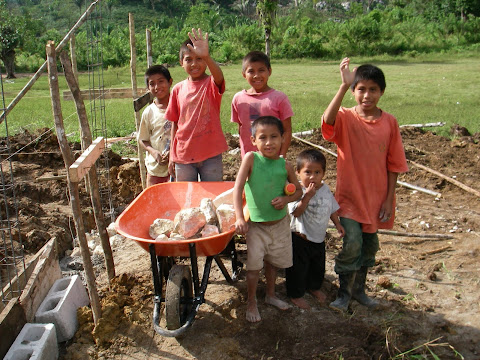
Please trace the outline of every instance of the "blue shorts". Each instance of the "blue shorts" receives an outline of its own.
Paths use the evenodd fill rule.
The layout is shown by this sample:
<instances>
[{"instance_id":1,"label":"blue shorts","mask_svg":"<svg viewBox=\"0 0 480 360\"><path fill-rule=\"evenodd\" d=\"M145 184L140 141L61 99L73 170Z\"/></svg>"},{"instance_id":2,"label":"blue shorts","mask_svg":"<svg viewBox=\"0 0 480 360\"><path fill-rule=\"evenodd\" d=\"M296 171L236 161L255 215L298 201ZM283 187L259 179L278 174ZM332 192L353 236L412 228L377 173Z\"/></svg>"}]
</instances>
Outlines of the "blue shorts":
<instances>
[{"instance_id":1,"label":"blue shorts","mask_svg":"<svg viewBox=\"0 0 480 360\"><path fill-rule=\"evenodd\" d=\"M175 163L175 169L176 181L223 181L223 171L222 154L218 155L200 162L195 163L185 164Z\"/></svg>"}]
</instances>

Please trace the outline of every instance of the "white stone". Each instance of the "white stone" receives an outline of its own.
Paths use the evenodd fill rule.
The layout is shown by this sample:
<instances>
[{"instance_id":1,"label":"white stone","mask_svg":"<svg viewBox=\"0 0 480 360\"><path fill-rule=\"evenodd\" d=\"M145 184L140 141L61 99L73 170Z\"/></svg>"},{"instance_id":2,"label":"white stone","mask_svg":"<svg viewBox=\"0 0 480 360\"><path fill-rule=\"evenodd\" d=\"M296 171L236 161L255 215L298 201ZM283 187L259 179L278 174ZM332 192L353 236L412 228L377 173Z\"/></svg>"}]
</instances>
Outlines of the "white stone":
<instances>
[{"instance_id":1,"label":"white stone","mask_svg":"<svg viewBox=\"0 0 480 360\"><path fill-rule=\"evenodd\" d=\"M201 237L203 238L219 234L219 230L217 226L215 225L206 224L202 230L201 233Z\"/></svg>"},{"instance_id":2,"label":"white stone","mask_svg":"<svg viewBox=\"0 0 480 360\"><path fill-rule=\"evenodd\" d=\"M173 233L173 231L170 235L170 240L186 240L184 239L186 238L181 235L177 233Z\"/></svg>"},{"instance_id":3,"label":"white stone","mask_svg":"<svg viewBox=\"0 0 480 360\"><path fill-rule=\"evenodd\" d=\"M212 200L209 198L205 198L201 200L200 204L200 208L205 216L207 224L214 225L218 222L215 205L214 205Z\"/></svg>"},{"instance_id":4,"label":"white stone","mask_svg":"<svg viewBox=\"0 0 480 360\"><path fill-rule=\"evenodd\" d=\"M115 234L109 238L110 243L113 248L116 248L120 246L125 242L126 238L123 236L119 234Z\"/></svg>"},{"instance_id":5,"label":"white stone","mask_svg":"<svg viewBox=\"0 0 480 360\"><path fill-rule=\"evenodd\" d=\"M103 256L104 252L103 251L103 247L101 245L97 245L93 251L92 254L95 255L99 256Z\"/></svg>"},{"instance_id":6,"label":"white stone","mask_svg":"<svg viewBox=\"0 0 480 360\"><path fill-rule=\"evenodd\" d=\"M177 213L174 220L175 226L174 231L179 234L188 239L192 237L198 233L206 224L206 220L205 216L199 207L195 208L184 209Z\"/></svg>"},{"instance_id":7,"label":"white stone","mask_svg":"<svg viewBox=\"0 0 480 360\"><path fill-rule=\"evenodd\" d=\"M213 203L218 210L218 208L219 206L223 204L228 204L233 205L233 188L232 188L218 195L213 201Z\"/></svg>"},{"instance_id":8,"label":"white stone","mask_svg":"<svg viewBox=\"0 0 480 360\"><path fill-rule=\"evenodd\" d=\"M151 238L156 239L159 235L164 234L168 236L172 231L174 228L174 223L172 220L168 219L156 218L150 227L149 230L149 234Z\"/></svg>"},{"instance_id":9,"label":"white stone","mask_svg":"<svg viewBox=\"0 0 480 360\"><path fill-rule=\"evenodd\" d=\"M115 226L115 222L113 222L109 224L106 230L107 230L108 236L111 237L117 234L116 228Z\"/></svg>"},{"instance_id":10,"label":"white stone","mask_svg":"<svg viewBox=\"0 0 480 360\"><path fill-rule=\"evenodd\" d=\"M235 211L233 205L227 204L223 204L217 207L217 215L219 223L220 230L222 233L231 230L231 228L235 226L236 217L235 216Z\"/></svg>"},{"instance_id":11,"label":"white stone","mask_svg":"<svg viewBox=\"0 0 480 360\"><path fill-rule=\"evenodd\" d=\"M155 241L167 241L169 240L168 236L165 235L165 234L161 234L156 237L158 238L155 238Z\"/></svg>"},{"instance_id":12,"label":"white stone","mask_svg":"<svg viewBox=\"0 0 480 360\"><path fill-rule=\"evenodd\" d=\"M27 323L23 327L16 339L8 351L3 360L33 359L40 360L49 360L58 359L59 354L58 349L57 338L54 324L50 323L46 324L40 324Z\"/></svg>"}]
</instances>

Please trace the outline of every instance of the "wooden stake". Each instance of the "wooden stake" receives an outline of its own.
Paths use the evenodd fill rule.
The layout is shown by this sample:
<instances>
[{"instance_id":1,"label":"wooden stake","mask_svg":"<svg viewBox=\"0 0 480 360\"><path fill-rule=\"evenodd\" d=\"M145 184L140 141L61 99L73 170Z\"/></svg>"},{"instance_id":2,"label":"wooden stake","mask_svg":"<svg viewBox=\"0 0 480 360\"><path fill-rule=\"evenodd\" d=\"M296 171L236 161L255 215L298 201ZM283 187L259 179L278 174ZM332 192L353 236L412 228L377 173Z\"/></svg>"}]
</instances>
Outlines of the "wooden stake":
<instances>
[{"instance_id":1,"label":"wooden stake","mask_svg":"<svg viewBox=\"0 0 480 360\"><path fill-rule=\"evenodd\" d=\"M129 22L130 42L131 58L130 65L131 73L132 95L135 100L138 96L137 90L136 71L136 47L135 38L134 21L133 14L129 12ZM144 151L141 146L137 141L137 150L139 161L140 174L143 188L146 188L146 170L144 158ZM139 111L135 111L135 122L137 134L138 134L141 118Z\"/></svg>"},{"instance_id":2,"label":"wooden stake","mask_svg":"<svg viewBox=\"0 0 480 360\"><path fill-rule=\"evenodd\" d=\"M430 255L439 253L450 249L452 247L450 246L445 246L440 248L432 250L422 253L422 255Z\"/></svg>"},{"instance_id":3,"label":"wooden stake","mask_svg":"<svg viewBox=\"0 0 480 360\"><path fill-rule=\"evenodd\" d=\"M147 68L153 65L152 49L151 36L151 32L147 27L146 32L146 42L147 60Z\"/></svg>"},{"instance_id":4,"label":"wooden stake","mask_svg":"<svg viewBox=\"0 0 480 360\"><path fill-rule=\"evenodd\" d=\"M73 33L70 39L70 55L72 68L73 76L74 76L77 83L78 83L78 71L77 64L75 40L76 40L75 35Z\"/></svg>"},{"instance_id":5,"label":"wooden stake","mask_svg":"<svg viewBox=\"0 0 480 360\"><path fill-rule=\"evenodd\" d=\"M105 258L105 263L109 280L111 282L115 276L115 269L112 251L107 230L104 216L102 208L96 167L95 166L95 161L100 154L98 153L94 160L89 163L88 177L88 182L90 190L90 195L96 224ZM86 114L85 106L80 93L80 89L76 80L67 53L61 52L60 57L64 70L66 80L75 102L80 125L82 138L87 146L95 145L92 142L92 137ZM77 181L82 180L79 177Z\"/></svg>"},{"instance_id":6,"label":"wooden stake","mask_svg":"<svg viewBox=\"0 0 480 360\"><path fill-rule=\"evenodd\" d=\"M475 196L480 197L480 191L478 191L456 180L441 173L437 171L420 164L417 163L411 160L409 160L410 163L415 166L419 168L429 172L441 178L446 180L451 183L472 194L477 195Z\"/></svg>"},{"instance_id":7,"label":"wooden stake","mask_svg":"<svg viewBox=\"0 0 480 360\"><path fill-rule=\"evenodd\" d=\"M79 196L78 183L71 182L68 176L68 169L74 161L74 157L68 144L65 132L61 107L58 79L56 56L55 46L53 41L49 41L46 47L48 75L52 106L53 115L59 144L67 171L67 180L70 196L70 201L72 208L77 235L79 242L90 300L94 322L96 326L101 316L101 307L95 281L95 276L84 228Z\"/></svg>"}]
</instances>

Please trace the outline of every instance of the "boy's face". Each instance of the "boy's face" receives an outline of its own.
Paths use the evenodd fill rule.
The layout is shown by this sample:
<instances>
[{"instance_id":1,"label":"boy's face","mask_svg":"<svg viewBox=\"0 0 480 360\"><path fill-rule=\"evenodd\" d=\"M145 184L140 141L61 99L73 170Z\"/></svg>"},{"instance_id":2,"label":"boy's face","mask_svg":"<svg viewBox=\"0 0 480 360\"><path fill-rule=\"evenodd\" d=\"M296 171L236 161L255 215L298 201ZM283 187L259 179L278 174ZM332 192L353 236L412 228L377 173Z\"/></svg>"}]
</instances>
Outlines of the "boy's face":
<instances>
[{"instance_id":1,"label":"boy's face","mask_svg":"<svg viewBox=\"0 0 480 360\"><path fill-rule=\"evenodd\" d=\"M148 77L148 89L154 97L161 101L169 98L170 88L172 84L172 78L169 82L162 74L154 74Z\"/></svg>"},{"instance_id":2,"label":"boy's face","mask_svg":"<svg viewBox=\"0 0 480 360\"><path fill-rule=\"evenodd\" d=\"M205 77L205 73L207 66L203 58L197 56L194 52L186 51L183 56L181 63L181 65L189 76L191 80L200 80Z\"/></svg>"},{"instance_id":3,"label":"boy's face","mask_svg":"<svg viewBox=\"0 0 480 360\"><path fill-rule=\"evenodd\" d=\"M310 162L306 161L300 170L297 170L297 174L303 186L307 189L311 182L315 185L315 189L319 189L322 185L322 181L325 173L323 169L321 164L317 162Z\"/></svg>"},{"instance_id":4,"label":"boy's face","mask_svg":"<svg viewBox=\"0 0 480 360\"><path fill-rule=\"evenodd\" d=\"M267 91L269 89L268 84L268 80L272 72L272 69L267 67L263 62L250 62L252 63L247 63L245 69L242 74L254 91L258 93Z\"/></svg>"},{"instance_id":5,"label":"boy's face","mask_svg":"<svg viewBox=\"0 0 480 360\"><path fill-rule=\"evenodd\" d=\"M258 125L256 129L255 137L251 137L252 142L257 148L262 155L267 158L275 159L279 158L280 149L284 140L277 126L273 125Z\"/></svg>"},{"instance_id":6,"label":"boy's face","mask_svg":"<svg viewBox=\"0 0 480 360\"><path fill-rule=\"evenodd\" d=\"M353 92L355 99L357 103L361 108L365 114L370 114L376 111L377 107L377 104L384 92L380 88L378 84L372 80L362 80L357 83Z\"/></svg>"}]
</instances>

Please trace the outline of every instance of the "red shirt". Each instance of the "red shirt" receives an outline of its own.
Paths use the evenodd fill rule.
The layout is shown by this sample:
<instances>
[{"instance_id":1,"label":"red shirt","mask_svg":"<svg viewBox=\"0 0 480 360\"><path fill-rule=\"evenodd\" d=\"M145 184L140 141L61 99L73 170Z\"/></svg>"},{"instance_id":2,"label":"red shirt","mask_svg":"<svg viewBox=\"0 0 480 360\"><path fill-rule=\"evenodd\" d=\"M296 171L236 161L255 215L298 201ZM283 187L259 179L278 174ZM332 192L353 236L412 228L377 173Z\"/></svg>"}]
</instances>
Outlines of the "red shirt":
<instances>
[{"instance_id":1,"label":"red shirt","mask_svg":"<svg viewBox=\"0 0 480 360\"><path fill-rule=\"evenodd\" d=\"M338 153L337 164L337 177L335 197L340 206L339 216L352 219L362 224L363 231L371 233L376 232L378 228L389 229L393 227L394 217L394 210L389 221L382 223L379 218L380 209L386 198L388 187L388 181L387 172L401 173L408 171L408 168L397 121L392 115L382 111L382 115L378 119L369 121L360 117L353 108L348 109L341 106L333 126L322 122L322 133L324 138L337 144Z\"/></svg>"},{"instance_id":2,"label":"red shirt","mask_svg":"<svg viewBox=\"0 0 480 360\"><path fill-rule=\"evenodd\" d=\"M196 81L192 81L187 79L175 85L172 90L171 95L165 116L169 121L177 122L178 127L175 137L172 141L172 160L177 163L181 163L186 164L200 162L220 154L227 150L228 148L221 126L220 119L220 107L222 95L225 90L225 82L223 82L219 88L215 83L211 75L204 79Z\"/></svg>"}]
</instances>

